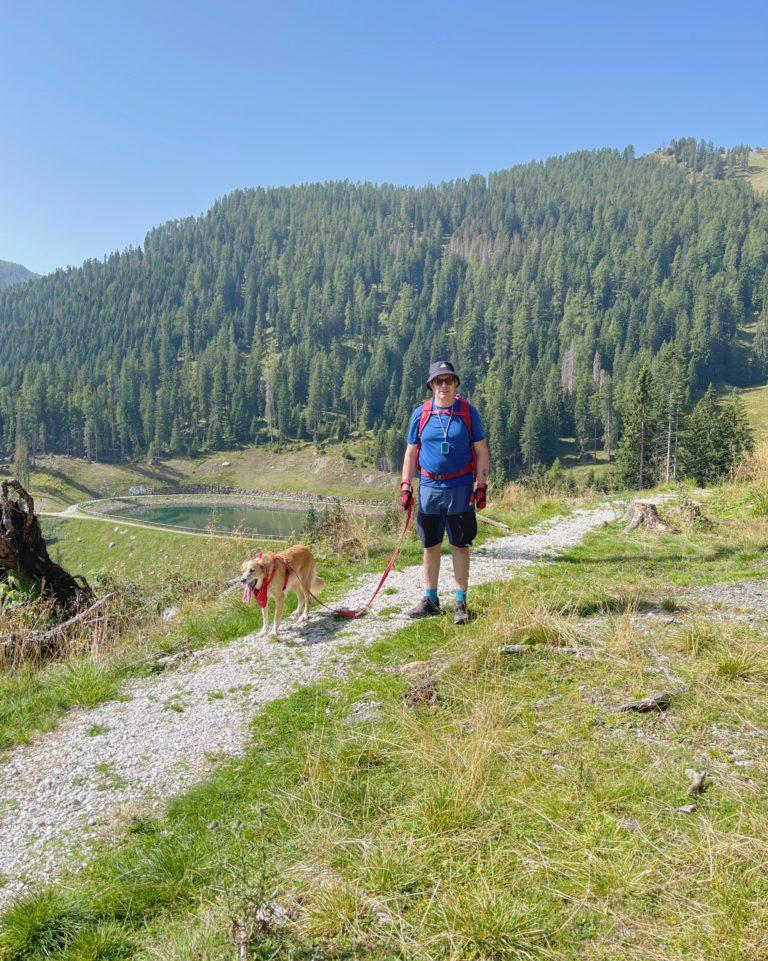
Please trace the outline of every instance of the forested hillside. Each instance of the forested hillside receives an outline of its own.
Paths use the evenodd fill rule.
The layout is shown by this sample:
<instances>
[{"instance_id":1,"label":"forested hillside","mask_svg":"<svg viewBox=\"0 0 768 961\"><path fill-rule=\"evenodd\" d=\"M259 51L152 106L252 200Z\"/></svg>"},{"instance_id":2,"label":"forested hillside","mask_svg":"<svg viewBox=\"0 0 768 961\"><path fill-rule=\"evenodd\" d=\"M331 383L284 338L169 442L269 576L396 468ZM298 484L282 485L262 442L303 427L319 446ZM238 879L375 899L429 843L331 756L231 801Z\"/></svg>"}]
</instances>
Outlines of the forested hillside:
<instances>
[{"instance_id":1,"label":"forested hillside","mask_svg":"<svg viewBox=\"0 0 768 961\"><path fill-rule=\"evenodd\" d=\"M225 447L305 436L345 436L351 429L374 429L382 456L396 461L407 415L424 395L423 376L431 358L452 357L467 393L486 418L495 465L506 472L553 458L558 436L575 434L581 446L613 443L621 427L623 404L648 361L664 389L673 377L683 395L695 396L711 382L754 383L768 374L768 208L742 180L724 178L719 164L710 163L711 177L690 177L684 158L635 157L632 148L580 153L422 189L336 183L233 192L200 217L169 223L148 233L144 246L0 292L0 449L10 452L19 440L30 449L105 458Z\"/></svg>"},{"instance_id":2,"label":"forested hillside","mask_svg":"<svg viewBox=\"0 0 768 961\"><path fill-rule=\"evenodd\" d=\"M2 260L0 260L0 289L26 280L34 279L39 276L20 264Z\"/></svg>"}]
</instances>

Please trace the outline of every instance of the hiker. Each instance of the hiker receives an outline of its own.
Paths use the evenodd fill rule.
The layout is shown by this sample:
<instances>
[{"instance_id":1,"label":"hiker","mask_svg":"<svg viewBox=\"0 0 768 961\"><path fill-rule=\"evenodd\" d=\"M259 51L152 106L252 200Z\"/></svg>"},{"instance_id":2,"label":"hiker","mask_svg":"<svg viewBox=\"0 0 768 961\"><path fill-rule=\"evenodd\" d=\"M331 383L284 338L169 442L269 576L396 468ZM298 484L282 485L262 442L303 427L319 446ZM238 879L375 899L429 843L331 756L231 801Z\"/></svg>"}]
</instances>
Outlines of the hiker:
<instances>
[{"instance_id":1,"label":"hiker","mask_svg":"<svg viewBox=\"0 0 768 961\"><path fill-rule=\"evenodd\" d=\"M467 606L467 596L470 560L469 549L477 533L476 510L482 510L486 505L489 458L487 442L477 410L457 394L460 381L449 361L437 361L431 365L426 384L434 396L415 409L411 416L402 471L401 506L406 511L413 501L413 477L419 471L418 512L418 529L424 549L424 597L408 614L413 619L441 614L437 590L441 558L441 547L446 527L451 546L455 584L455 625L465 625L473 618Z\"/></svg>"}]
</instances>

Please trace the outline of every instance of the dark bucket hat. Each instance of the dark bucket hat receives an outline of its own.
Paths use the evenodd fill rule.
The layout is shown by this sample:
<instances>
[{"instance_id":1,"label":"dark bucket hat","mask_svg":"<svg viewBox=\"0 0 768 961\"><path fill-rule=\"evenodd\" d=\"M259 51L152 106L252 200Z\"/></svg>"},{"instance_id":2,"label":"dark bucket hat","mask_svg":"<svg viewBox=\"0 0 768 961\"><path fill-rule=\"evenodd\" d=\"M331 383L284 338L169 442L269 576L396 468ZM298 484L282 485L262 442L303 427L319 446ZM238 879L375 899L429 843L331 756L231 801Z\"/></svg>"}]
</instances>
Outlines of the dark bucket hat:
<instances>
[{"instance_id":1,"label":"dark bucket hat","mask_svg":"<svg viewBox=\"0 0 768 961\"><path fill-rule=\"evenodd\" d=\"M432 379L442 374L452 374L457 379L457 385L460 384L460 380L454 369L452 363L445 361L437 361L431 364L427 380L427 384L428 388Z\"/></svg>"}]
</instances>

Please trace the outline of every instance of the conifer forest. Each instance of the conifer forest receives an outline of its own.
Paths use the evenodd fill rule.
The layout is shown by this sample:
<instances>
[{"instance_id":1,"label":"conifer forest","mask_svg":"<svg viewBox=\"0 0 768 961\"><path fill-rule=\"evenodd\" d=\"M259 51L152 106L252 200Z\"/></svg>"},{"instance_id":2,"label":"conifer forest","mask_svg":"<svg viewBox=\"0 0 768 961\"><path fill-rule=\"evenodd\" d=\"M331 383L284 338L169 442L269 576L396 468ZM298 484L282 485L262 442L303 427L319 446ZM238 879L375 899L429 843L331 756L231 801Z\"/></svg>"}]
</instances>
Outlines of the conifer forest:
<instances>
[{"instance_id":1,"label":"conifer forest","mask_svg":"<svg viewBox=\"0 0 768 961\"><path fill-rule=\"evenodd\" d=\"M768 207L738 175L744 149L725 151L687 139L654 154L636 158L633 149L582 152L457 181L419 188L338 182L232 192L200 217L170 222L149 232L143 245L0 291L0 454L24 449L110 460L224 449L243 444L290 444L297 438L343 440L355 431L372 431L380 466L395 466L401 456L408 414L426 396L424 376L431 359L450 358L461 376L461 390L482 412L497 477L553 462L561 436L575 437L578 450L611 452L620 475L641 485L685 471L704 480L729 466L750 441L737 398L718 400L708 386L760 384L768 374ZM735 446L728 454L712 432L719 431Z\"/></svg>"}]
</instances>

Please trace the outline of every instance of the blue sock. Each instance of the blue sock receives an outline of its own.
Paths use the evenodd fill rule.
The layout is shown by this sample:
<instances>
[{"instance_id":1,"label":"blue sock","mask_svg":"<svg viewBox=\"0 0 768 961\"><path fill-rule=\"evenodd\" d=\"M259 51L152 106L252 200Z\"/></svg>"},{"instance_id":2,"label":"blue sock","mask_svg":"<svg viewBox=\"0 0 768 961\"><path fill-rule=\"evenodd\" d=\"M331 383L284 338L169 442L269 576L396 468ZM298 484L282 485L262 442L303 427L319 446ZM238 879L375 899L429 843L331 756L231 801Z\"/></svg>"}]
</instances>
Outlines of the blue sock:
<instances>
[{"instance_id":1,"label":"blue sock","mask_svg":"<svg viewBox=\"0 0 768 961\"><path fill-rule=\"evenodd\" d=\"M455 599L457 603L466 603L467 591L460 589L455 589Z\"/></svg>"},{"instance_id":2,"label":"blue sock","mask_svg":"<svg viewBox=\"0 0 768 961\"><path fill-rule=\"evenodd\" d=\"M425 591L425 595L433 604L438 605L438 594L436 589L428 588Z\"/></svg>"}]
</instances>

